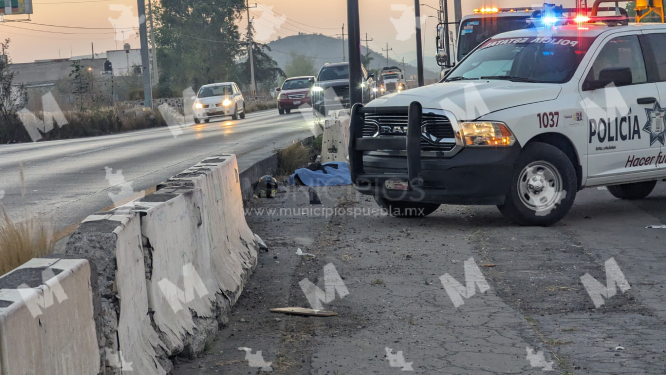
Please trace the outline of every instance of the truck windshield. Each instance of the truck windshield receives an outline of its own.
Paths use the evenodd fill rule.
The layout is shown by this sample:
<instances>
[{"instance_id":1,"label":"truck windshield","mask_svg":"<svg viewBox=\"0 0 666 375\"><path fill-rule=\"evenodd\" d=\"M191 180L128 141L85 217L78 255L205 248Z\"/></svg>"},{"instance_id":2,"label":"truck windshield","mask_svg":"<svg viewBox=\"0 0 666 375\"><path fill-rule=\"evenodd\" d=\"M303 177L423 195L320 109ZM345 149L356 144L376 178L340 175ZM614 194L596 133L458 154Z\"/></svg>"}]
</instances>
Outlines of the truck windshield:
<instances>
[{"instance_id":1,"label":"truck windshield","mask_svg":"<svg viewBox=\"0 0 666 375\"><path fill-rule=\"evenodd\" d=\"M485 79L502 79L514 81L548 83L563 83L569 81L573 75L594 38L551 38L529 37L527 38L507 38L493 39L487 42L454 69L452 73L447 77L446 81Z\"/></svg>"},{"instance_id":2,"label":"truck windshield","mask_svg":"<svg viewBox=\"0 0 666 375\"><path fill-rule=\"evenodd\" d=\"M460 61L475 48L484 41L491 37L502 33L526 28L528 17L524 16L520 17L504 17L492 16L494 17L472 18L468 19L463 22L460 32L457 55L458 61Z\"/></svg>"},{"instance_id":3,"label":"truck windshield","mask_svg":"<svg viewBox=\"0 0 666 375\"><path fill-rule=\"evenodd\" d=\"M323 67L319 74L318 81L327 81L334 80L349 79L349 72L348 65L339 65L337 66Z\"/></svg>"},{"instance_id":4,"label":"truck windshield","mask_svg":"<svg viewBox=\"0 0 666 375\"><path fill-rule=\"evenodd\" d=\"M398 75L396 74L386 74L382 76L384 77L382 78L387 79L398 79Z\"/></svg>"},{"instance_id":5,"label":"truck windshield","mask_svg":"<svg viewBox=\"0 0 666 375\"><path fill-rule=\"evenodd\" d=\"M300 89L309 88L313 85L308 78L304 78L306 79L299 79L289 80L285 81L283 85L282 90L287 90Z\"/></svg>"}]
</instances>

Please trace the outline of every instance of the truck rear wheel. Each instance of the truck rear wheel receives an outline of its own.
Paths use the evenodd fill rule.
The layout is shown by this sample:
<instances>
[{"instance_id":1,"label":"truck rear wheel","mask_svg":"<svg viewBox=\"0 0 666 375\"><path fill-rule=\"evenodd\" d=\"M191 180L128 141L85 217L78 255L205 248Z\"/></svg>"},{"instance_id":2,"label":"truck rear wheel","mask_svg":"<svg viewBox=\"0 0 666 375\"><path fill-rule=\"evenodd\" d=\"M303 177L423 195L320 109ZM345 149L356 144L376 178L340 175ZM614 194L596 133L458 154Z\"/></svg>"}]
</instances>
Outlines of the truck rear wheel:
<instances>
[{"instance_id":1,"label":"truck rear wheel","mask_svg":"<svg viewBox=\"0 0 666 375\"><path fill-rule=\"evenodd\" d=\"M419 202L393 201L383 198L375 196L374 198L377 204L382 208L387 211L389 215L396 217L407 218L411 218L424 217L434 212L439 208L440 204L436 204Z\"/></svg>"},{"instance_id":2,"label":"truck rear wheel","mask_svg":"<svg viewBox=\"0 0 666 375\"><path fill-rule=\"evenodd\" d=\"M554 224L566 215L573 204L577 191L577 179L574 167L568 157L560 149L548 144L537 142L526 145L516 163L511 181L510 190L503 205L498 206L501 213L518 224L528 226L548 226Z\"/></svg>"},{"instance_id":3,"label":"truck rear wheel","mask_svg":"<svg viewBox=\"0 0 666 375\"><path fill-rule=\"evenodd\" d=\"M608 191L614 196L619 199L634 200L646 198L653 190L656 185L656 181L645 181L647 182L642 182L625 184L609 186L607 186Z\"/></svg>"}]
</instances>

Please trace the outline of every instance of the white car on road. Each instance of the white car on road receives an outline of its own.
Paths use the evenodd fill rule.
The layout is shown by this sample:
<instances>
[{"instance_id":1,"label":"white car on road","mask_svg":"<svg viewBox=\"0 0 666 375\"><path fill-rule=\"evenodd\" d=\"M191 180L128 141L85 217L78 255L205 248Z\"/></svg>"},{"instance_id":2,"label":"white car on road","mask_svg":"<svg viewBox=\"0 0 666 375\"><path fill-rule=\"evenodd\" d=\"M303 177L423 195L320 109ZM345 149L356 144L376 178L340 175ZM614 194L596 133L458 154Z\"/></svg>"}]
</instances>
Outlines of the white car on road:
<instances>
[{"instance_id":1,"label":"white car on road","mask_svg":"<svg viewBox=\"0 0 666 375\"><path fill-rule=\"evenodd\" d=\"M351 112L350 167L353 182L362 193L374 196L378 204L396 216L426 216L442 204L495 204L505 216L522 225L549 225L558 221L569 211L579 190L588 187L606 186L613 196L623 199L640 199L650 195L657 181L666 179L666 47L666 24L642 24L609 26L599 23L582 23L578 25L550 25L496 35L479 46L454 68L441 83L378 98L364 107L357 104Z\"/></svg>"},{"instance_id":2,"label":"white car on road","mask_svg":"<svg viewBox=\"0 0 666 375\"><path fill-rule=\"evenodd\" d=\"M195 123L208 122L211 118L229 116L234 120L245 118L245 102L242 93L236 84L232 82L218 83L201 86L196 97L194 97L193 111Z\"/></svg>"}]
</instances>

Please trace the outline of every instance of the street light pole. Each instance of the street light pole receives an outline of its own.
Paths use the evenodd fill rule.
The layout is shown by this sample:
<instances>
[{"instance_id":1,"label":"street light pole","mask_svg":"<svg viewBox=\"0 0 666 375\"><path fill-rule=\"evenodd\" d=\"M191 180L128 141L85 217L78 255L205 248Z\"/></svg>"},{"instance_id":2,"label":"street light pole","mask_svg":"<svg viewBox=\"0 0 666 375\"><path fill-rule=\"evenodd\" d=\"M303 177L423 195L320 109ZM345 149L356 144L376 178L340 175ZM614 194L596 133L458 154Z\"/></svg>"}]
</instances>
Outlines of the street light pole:
<instances>
[{"instance_id":1,"label":"street light pole","mask_svg":"<svg viewBox=\"0 0 666 375\"><path fill-rule=\"evenodd\" d=\"M423 64L423 54L421 37L420 6L419 0L415 0L415 10L416 32L416 45L417 63L418 87L424 86L424 82L423 71L424 71Z\"/></svg>"},{"instance_id":2,"label":"street light pole","mask_svg":"<svg viewBox=\"0 0 666 375\"><path fill-rule=\"evenodd\" d=\"M137 0L139 21L139 29L141 49L141 56L143 72L144 102L144 107L153 108L152 97L151 74L148 47L148 42L146 21L145 0Z\"/></svg>"},{"instance_id":3,"label":"street light pole","mask_svg":"<svg viewBox=\"0 0 666 375\"><path fill-rule=\"evenodd\" d=\"M347 0L348 10L348 32L349 70L350 104L352 106L357 103L363 103L363 75L361 65L361 45L360 26L359 7L358 0Z\"/></svg>"}]
</instances>

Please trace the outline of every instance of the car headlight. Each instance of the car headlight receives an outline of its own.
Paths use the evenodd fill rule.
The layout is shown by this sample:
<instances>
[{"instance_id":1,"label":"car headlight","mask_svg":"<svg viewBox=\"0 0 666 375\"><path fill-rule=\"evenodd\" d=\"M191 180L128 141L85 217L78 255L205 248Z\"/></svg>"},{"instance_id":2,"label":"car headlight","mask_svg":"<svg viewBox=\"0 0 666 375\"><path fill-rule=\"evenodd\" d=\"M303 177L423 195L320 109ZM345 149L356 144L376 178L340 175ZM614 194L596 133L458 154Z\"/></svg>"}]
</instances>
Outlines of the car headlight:
<instances>
[{"instance_id":1,"label":"car headlight","mask_svg":"<svg viewBox=\"0 0 666 375\"><path fill-rule=\"evenodd\" d=\"M232 102L230 100L226 99L223 102L223 104L225 107L230 105Z\"/></svg>"},{"instance_id":2,"label":"car headlight","mask_svg":"<svg viewBox=\"0 0 666 375\"><path fill-rule=\"evenodd\" d=\"M279 99L287 99L287 95L285 94L281 94L279 97Z\"/></svg>"},{"instance_id":3,"label":"car headlight","mask_svg":"<svg viewBox=\"0 0 666 375\"><path fill-rule=\"evenodd\" d=\"M314 86L312 89L313 92L320 92L325 90L323 88L318 86Z\"/></svg>"},{"instance_id":4,"label":"car headlight","mask_svg":"<svg viewBox=\"0 0 666 375\"><path fill-rule=\"evenodd\" d=\"M373 92L377 92L378 91L377 88L373 88Z\"/></svg>"},{"instance_id":5,"label":"car headlight","mask_svg":"<svg viewBox=\"0 0 666 375\"><path fill-rule=\"evenodd\" d=\"M200 109L204 108L203 107L203 106L202 104L197 102L195 105L195 108Z\"/></svg>"},{"instance_id":6,"label":"car headlight","mask_svg":"<svg viewBox=\"0 0 666 375\"><path fill-rule=\"evenodd\" d=\"M513 134L504 123L496 122L466 122L461 124L460 124L463 140L465 146L476 147L486 146L499 147L512 146L515 142L515 138Z\"/></svg>"}]
</instances>

